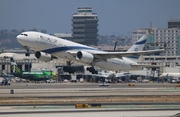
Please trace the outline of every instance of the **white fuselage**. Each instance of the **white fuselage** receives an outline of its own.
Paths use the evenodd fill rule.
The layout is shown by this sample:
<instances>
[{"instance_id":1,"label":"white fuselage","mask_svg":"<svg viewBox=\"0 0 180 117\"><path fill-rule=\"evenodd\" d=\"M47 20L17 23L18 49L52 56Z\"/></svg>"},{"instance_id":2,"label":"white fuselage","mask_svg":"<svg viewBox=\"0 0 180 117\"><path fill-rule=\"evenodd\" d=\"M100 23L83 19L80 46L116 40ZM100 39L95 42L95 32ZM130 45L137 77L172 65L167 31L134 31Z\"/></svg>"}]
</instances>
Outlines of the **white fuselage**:
<instances>
[{"instance_id":1,"label":"white fuselage","mask_svg":"<svg viewBox=\"0 0 180 117\"><path fill-rule=\"evenodd\" d=\"M158 77L180 77L180 73L163 73Z\"/></svg>"},{"instance_id":2,"label":"white fuselage","mask_svg":"<svg viewBox=\"0 0 180 117\"><path fill-rule=\"evenodd\" d=\"M101 52L103 51L96 48L93 48L88 46L76 43L70 41L46 34L41 33L37 32L27 32L28 36L20 35L17 36L17 40L24 46L31 48L33 50L40 51L45 53L50 54L59 58L60 58L72 61L77 61L82 62L78 60L74 56L68 53L68 51L85 51L91 53L92 53L96 51L101 51ZM130 65L138 64L137 63L125 57L122 57L122 59L119 58L103 59L99 61L93 61L92 64L93 66L97 66L102 69L106 70L119 71L128 71L130 70L143 69L140 67L135 68Z\"/></svg>"}]
</instances>

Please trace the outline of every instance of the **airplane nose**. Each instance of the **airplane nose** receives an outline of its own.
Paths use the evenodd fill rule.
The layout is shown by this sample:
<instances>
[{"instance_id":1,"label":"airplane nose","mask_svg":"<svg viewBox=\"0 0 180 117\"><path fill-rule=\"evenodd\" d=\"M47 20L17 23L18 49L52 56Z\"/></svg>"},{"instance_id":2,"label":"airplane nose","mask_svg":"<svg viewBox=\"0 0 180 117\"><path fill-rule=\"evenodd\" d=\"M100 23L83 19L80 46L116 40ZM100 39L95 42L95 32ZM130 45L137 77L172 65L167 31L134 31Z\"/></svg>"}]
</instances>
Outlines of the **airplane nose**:
<instances>
[{"instance_id":1,"label":"airplane nose","mask_svg":"<svg viewBox=\"0 0 180 117\"><path fill-rule=\"evenodd\" d=\"M22 35L18 35L16 38L19 43L22 44L24 41L24 36Z\"/></svg>"},{"instance_id":2,"label":"airplane nose","mask_svg":"<svg viewBox=\"0 0 180 117\"><path fill-rule=\"evenodd\" d=\"M20 36L19 34L16 38L18 39L16 40L21 40L22 38L21 34Z\"/></svg>"}]
</instances>

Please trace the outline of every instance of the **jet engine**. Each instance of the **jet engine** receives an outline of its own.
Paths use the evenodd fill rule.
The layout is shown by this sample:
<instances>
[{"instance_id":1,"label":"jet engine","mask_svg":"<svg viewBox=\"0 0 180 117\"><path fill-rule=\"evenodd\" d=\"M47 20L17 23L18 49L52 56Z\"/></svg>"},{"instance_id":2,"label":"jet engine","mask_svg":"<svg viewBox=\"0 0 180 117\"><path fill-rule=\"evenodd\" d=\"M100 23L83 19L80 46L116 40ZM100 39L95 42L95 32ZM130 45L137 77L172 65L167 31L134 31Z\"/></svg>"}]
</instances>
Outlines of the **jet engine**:
<instances>
[{"instance_id":1,"label":"jet engine","mask_svg":"<svg viewBox=\"0 0 180 117\"><path fill-rule=\"evenodd\" d=\"M90 53L83 51L78 51L76 56L76 60L77 59L85 63L89 63L88 64L92 62L94 58L94 56Z\"/></svg>"},{"instance_id":2,"label":"jet engine","mask_svg":"<svg viewBox=\"0 0 180 117\"><path fill-rule=\"evenodd\" d=\"M53 59L52 55L42 52L38 51L35 53L35 57L41 61L48 62L52 60Z\"/></svg>"}]
</instances>

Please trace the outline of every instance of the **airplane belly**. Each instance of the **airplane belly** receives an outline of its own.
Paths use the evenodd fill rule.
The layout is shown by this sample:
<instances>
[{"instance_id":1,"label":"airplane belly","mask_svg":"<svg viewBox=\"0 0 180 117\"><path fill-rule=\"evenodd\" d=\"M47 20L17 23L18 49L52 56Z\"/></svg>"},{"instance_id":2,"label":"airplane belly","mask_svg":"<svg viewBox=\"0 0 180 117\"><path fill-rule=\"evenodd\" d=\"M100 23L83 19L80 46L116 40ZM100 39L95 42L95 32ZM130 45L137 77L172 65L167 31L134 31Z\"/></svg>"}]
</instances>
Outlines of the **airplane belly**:
<instances>
[{"instance_id":1,"label":"airplane belly","mask_svg":"<svg viewBox=\"0 0 180 117\"><path fill-rule=\"evenodd\" d=\"M119 64L105 61L101 61L103 62L96 62L95 65L96 66L100 67L101 69L115 71L124 71L132 69L131 66L129 66L125 64Z\"/></svg>"},{"instance_id":2,"label":"airplane belly","mask_svg":"<svg viewBox=\"0 0 180 117\"><path fill-rule=\"evenodd\" d=\"M72 55L65 52L58 52L51 54L59 58L61 58L67 60L73 61L77 61L77 59L73 56Z\"/></svg>"}]
</instances>

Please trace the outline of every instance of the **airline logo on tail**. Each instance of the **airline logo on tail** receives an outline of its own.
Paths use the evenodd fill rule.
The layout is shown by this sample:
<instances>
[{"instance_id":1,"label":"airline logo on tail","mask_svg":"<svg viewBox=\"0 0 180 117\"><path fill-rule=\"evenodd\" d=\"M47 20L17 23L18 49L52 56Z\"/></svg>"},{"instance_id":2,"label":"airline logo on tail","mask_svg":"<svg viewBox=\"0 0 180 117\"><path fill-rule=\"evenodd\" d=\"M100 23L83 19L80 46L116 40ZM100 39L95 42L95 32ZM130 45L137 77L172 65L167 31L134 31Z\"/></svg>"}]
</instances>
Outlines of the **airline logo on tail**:
<instances>
[{"instance_id":1,"label":"airline logo on tail","mask_svg":"<svg viewBox=\"0 0 180 117\"><path fill-rule=\"evenodd\" d=\"M13 73L19 73L21 71L17 65L13 65L12 67Z\"/></svg>"},{"instance_id":2,"label":"airline logo on tail","mask_svg":"<svg viewBox=\"0 0 180 117\"><path fill-rule=\"evenodd\" d=\"M143 49L147 40L148 36L147 35L143 35L130 49L126 52L137 51L143 51ZM130 59L132 61L137 62L139 58L139 55L134 55L136 56L128 56L123 58L127 58Z\"/></svg>"},{"instance_id":3,"label":"airline logo on tail","mask_svg":"<svg viewBox=\"0 0 180 117\"><path fill-rule=\"evenodd\" d=\"M11 58L11 62L13 73L17 73L21 72L20 68L19 68L13 58Z\"/></svg>"},{"instance_id":4,"label":"airline logo on tail","mask_svg":"<svg viewBox=\"0 0 180 117\"><path fill-rule=\"evenodd\" d=\"M142 51L147 40L148 36L147 35L143 35L130 49L126 52L135 51Z\"/></svg>"}]
</instances>

